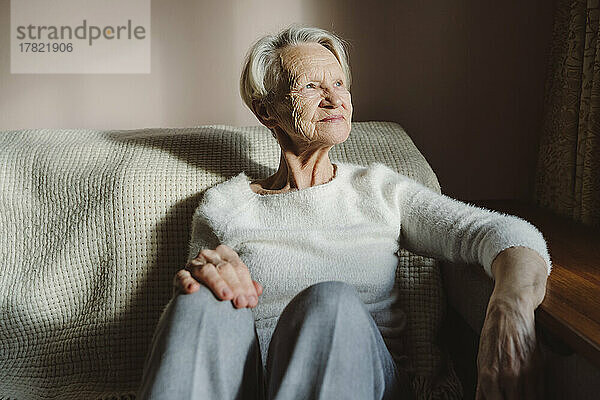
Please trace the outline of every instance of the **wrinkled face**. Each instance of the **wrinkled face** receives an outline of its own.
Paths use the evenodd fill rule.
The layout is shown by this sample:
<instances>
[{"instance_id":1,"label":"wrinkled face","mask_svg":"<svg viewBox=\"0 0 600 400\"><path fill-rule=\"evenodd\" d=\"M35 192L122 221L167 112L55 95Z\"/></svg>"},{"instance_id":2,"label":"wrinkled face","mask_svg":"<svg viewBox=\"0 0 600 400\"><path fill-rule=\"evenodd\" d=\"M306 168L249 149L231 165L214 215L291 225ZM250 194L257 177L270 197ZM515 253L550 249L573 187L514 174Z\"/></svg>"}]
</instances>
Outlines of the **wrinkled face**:
<instances>
[{"instance_id":1,"label":"wrinkled face","mask_svg":"<svg viewBox=\"0 0 600 400\"><path fill-rule=\"evenodd\" d=\"M290 84L290 88L283 88L283 96L278 96L274 108L278 125L295 141L314 144L333 145L345 141L350 133L352 112L351 96L349 91L346 87L346 77L339 62L333 54L323 46L317 43L304 43L299 45L289 46L283 49L281 53L282 66Z\"/></svg>"}]
</instances>

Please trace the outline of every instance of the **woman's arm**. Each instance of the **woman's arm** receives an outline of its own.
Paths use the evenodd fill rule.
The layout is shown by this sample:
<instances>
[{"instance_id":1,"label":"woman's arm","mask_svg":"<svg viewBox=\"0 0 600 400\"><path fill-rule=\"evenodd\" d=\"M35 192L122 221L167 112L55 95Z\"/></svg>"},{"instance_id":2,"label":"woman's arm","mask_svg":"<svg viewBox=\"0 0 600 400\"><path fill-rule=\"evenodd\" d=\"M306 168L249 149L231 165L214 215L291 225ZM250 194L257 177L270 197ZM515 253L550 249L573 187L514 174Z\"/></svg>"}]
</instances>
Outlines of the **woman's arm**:
<instances>
[{"instance_id":1,"label":"woman's arm","mask_svg":"<svg viewBox=\"0 0 600 400\"><path fill-rule=\"evenodd\" d=\"M536 252L528 248L522 247L512 247L504 250L500 252L493 262L491 268L495 283L492 298L496 298L505 299L509 298L516 299L522 304L531 309L537 308L541 303L545 295L547 278L547 270L546 261Z\"/></svg>"},{"instance_id":2,"label":"woman's arm","mask_svg":"<svg viewBox=\"0 0 600 400\"><path fill-rule=\"evenodd\" d=\"M188 257L187 258L187 262L195 258L202 249L215 249L219 244L219 240L210 226L208 222L204 217L199 207L195 211L192 218L191 232L190 236Z\"/></svg>"},{"instance_id":3,"label":"woman's arm","mask_svg":"<svg viewBox=\"0 0 600 400\"><path fill-rule=\"evenodd\" d=\"M487 307L485 321L482 329L477 361L478 371L478 383L476 393L476 400L491 398L520 398L529 399L542 398L543 392L541 377L542 362L536 342L534 311L544 298L547 278L546 262L533 250L523 247L514 247L503 250L493 261L492 270L495 280L495 286Z\"/></svg>"},{"instance_id":4,"label":"woman's arm","mask_svg":"<svg viewBox=\"0 0 600 400\"><path fill-rule=\"evenodd\" d=\"M479 263L490 277L495 279L492 269L492 263L501 251L508 248L520 246L532 249L545 261L547 276L550 272L551 264L545 240L537 228L523 219L474 206L435 192L412 179L402 177L397 193L401 219L401 229L400 244L409 251L454 262ZM521 271L518 279L528 279Z\"/></svg>"},{"instance_id":5,"label":"woman's arm","mask_svg":"<svg viewBox=\"0 0 600 400\"><path fill-rule=\"evenodd\" d=\"M191 231L188 249L187 264L198 255L201 250L206 249L215 249L219 243L218 239L202 214L199 206L194 212L192 218ZM173 295L180 293L192 293L199 289L199 284L197 280L193 278L189 271L185 269L181 269L175 274L173 281Z\"/></svg>"},{"instance_id":6,"label":"woman's arm","mask_svg":"<svg viewBox=\"0 0 600 400\"><path fill-rule=\"evenodd\" d=\"M540 359L536 344L534 311L544 298L547 278L551 268L551 263L544 237L532 224L517 217L482 209L436 193L414 181L408 179L399 186L398 198L401 218L401 244L410 251L455 262L479 263L494 280L494 289L489 301L481 334L477 361L478 379L476 399L515 399L519 398L536 399L540 393L539 379Z\"/></svg>"},{"instance_id":7,"label":"woman's arm","mask_svg":"<svg viewBox=\"0 0 600 400\"><path fill-rule=\"evenodd\" d=\"M202 208L198 206L193 215L187 263L185 268L178 271L173 279L174 296L178 293L189 294L198 290L201 284L206 286L221 300L232 300L236 308L255 307L258 303L258 297L262 296L263 288L259 283L251 279L248 269L235 251L224 244L220 244L218 239L202 212Z\"/></svg>"}]
</instances>

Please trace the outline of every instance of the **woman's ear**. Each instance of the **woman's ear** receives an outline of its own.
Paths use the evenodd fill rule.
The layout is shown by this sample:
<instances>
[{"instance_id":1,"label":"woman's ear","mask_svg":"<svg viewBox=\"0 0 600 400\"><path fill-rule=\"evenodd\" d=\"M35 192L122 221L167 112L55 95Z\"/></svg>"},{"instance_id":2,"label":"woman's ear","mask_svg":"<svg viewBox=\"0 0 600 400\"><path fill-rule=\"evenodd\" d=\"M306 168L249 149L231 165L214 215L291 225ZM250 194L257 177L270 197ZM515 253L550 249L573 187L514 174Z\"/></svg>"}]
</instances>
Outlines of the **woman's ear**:
<instances>
[{"instance_id":1,"label":"woman's ear","mask_svg":"<svg viewBox=\"0 0 600 400\"><path fill-rule=\"evenodd\" d=\"M252 110L255 115L263 125L272 130L276 126L278 125L276 118L269 112L268 108L264 102L257 99L252 99Z\"/></svg>"}]
</instances>

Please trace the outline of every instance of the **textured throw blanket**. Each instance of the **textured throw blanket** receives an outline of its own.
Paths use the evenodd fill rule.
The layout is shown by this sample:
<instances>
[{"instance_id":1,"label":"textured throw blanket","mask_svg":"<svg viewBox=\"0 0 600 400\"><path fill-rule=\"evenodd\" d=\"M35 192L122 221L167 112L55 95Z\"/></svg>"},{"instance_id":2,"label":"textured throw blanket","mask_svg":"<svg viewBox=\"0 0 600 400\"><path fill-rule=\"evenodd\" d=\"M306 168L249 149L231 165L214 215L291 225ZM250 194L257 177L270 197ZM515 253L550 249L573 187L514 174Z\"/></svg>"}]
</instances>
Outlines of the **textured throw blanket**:
<instances>
[{"instance_id":1,"label":"textured throw blanket","mask_svg":"<svg viewBox=\"0 0 600 400\"><path fill-rule=\"evenodd\" d=\"M280 148L264 127L205 126L189 128L116 131L47 129L0 132L0 399L91 399L134 398L152 333L163 308L170 298L173 273L185 264L190 236L191 217L203 190L243 171L251 177L265 176L273 172L278 164ZM413 385L420 398L460 398L460 385L435 340L441 323L443 302L439 272L434 261L402 251L396 275L396 279L408 317L407 333L408 365L414 372ZM439 192L439 185L430 167L401 127L395 123L365 122L354 124L349 140L331 151L331 160L366 165L377 160Z\"/></svg>"}]
</instances>

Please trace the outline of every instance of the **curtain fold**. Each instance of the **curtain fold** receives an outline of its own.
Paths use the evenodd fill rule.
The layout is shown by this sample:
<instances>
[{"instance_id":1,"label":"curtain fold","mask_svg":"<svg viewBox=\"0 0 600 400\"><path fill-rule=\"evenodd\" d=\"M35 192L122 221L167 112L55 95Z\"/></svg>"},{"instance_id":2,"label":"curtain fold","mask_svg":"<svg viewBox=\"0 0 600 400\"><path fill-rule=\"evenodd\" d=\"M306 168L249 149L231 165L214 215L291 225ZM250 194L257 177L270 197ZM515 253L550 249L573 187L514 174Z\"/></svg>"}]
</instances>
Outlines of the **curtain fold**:
<instances>
[{"instance_id":1,"label":"curtain fold","mask_svg":"<svg viewBox=\"0 0 600 400\"><path fill-rule=\"evenodd\" d=\"M535 202L539 205L588 225L600 226L600 47L600 0L557 0L554 28L544 100L544 115L534 195Z\"/></svg>"}]
</instances>

